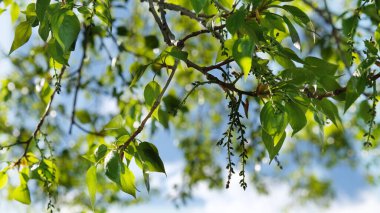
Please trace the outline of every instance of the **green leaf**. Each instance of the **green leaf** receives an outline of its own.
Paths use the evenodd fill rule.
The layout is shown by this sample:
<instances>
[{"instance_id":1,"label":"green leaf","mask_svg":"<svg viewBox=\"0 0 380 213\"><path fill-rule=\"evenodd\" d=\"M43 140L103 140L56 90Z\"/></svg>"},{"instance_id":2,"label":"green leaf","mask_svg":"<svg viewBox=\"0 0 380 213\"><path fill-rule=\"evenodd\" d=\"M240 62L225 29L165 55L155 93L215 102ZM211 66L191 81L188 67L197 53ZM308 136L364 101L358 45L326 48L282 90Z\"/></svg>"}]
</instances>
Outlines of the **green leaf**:
<instances>
[{"instance_id":1,"label":"green leaf","mask_svg":"<svg viewBox=\"0 0 380 213\"><path fill-rule=\"evenodd\" d=\"M300 9L297 7L289 5L285 5L281 7L287 11L291 14L292 14L294 18L299 20L300 21L306 26L310 24L311 22L310 18L308 17L306 13L305 13Z\"/></svg>"},{"instance_id":2,"label":"green leaf","mask_svg":"<svg viewBox=\"0 0 380 213\"><path fill-rule=\"evenodd\" d=\"M79 12L84 15L86 16L90 16L91 15L91 11L88 6L82 6L78 8L78 12Z\"/></svg>"},{"instance_id":3,"label":"green leaf","mask_svg":"<svg viewBox=\"0 0 380 213\"><path fill-rule=\"evenodd\" d=\"M292 41L294 46L299 50L301 51L301 45L300 38L298 34L298 33L293 25L290 21L286 16L283 16L283 19L286 24L288 27L290 35Z\"/></svg>"},{"instance_id":4,"label":"green leaf","mask_svg":"<svg viewBox=\"0 0 380 213\"><path fill-rule=\"evenodd\" d=\"M375 0L375 3L377 10L380 10L380 0Z\"/></svg>"},{"instance_id":5,"label":"green leaf","mask_svg":"<svg viewBox=\"0 0 380 213\"><path fill-rule=\"evenodd\" d=\"M90 153L92 154L89 153L85 153L87 154L80 156L92 163L96 163L97 161L96 162L94 154Z\"/></svg>"},{"instance_id":6,"label":"green leaf","mask_svg":"<svg viewBox=\"0 0 380 213\"><path fill-rule=\"evenodd\" d=\"M48 42L47 52L52 59L61 64L69 65L68 64L68 60L70 55L69 51L68 53L65 53L61 46L58 43L54 38L51 38Z\"/></svg>"},{"instance_id":7,"label":"green leaf","mask_svg":"<svg viewBox=\"0 0 380 213\"><path fill-rule=\"evenodd\" d=\"M37 16L41 23L42 20L44 20L45 14L49 6L50 2L50 0L37 0L36 3L36 10Z\"/></svg>"},{"instance_id":8,"label":"green leaf","mask_svg":"<svg viewBox=\"0 0 380 213\"><path fill-rule=\"evenodd\" d=\"M159 47L159 41L157 37L158 36L152 35L148 35L150 36L145 36L144 38L145 46L149 49L154 49Z\"/></svg>"},{"instance_id":9,"label":"green leaf","mask_svg":"<svg viewBox=\"0 0 380 213\"><path fill-rule=\"evenodd\" d=\"M337 89L340 89L341 87L334 76L323 76L316 79L318 79L318 83L322 86L324 90L329 91L333 91ZM318 74L322 73L321 71L320 73L316 73Z\"/></svg>"},{"instance_id":10,"label":"green leaf","mask_svg":"<svg viewBox=\"0 0 380 213\"><path fill-rule=\"evenodd\" d=\"M295 103L290 101L286 103L285 108L288 115L289 121L289 123L293 130L292 135L292 136L302 129L307 123L307 118L306 120L305 112Z\"/></svg>"},{"instance_id":11,"label":"green leaf","mask_svg":"<svg viewBox=\"0 0 380 213\"><path fill-rule=\"evenodd\" d=\"M145 102L148 106L152 107L157 98L160 94L161 93L161 89L160 85L156 82L155 81L151 81L151 82L147 84L144 90L144 94Z\"/></svg>"},{"instance_id":12,"label":"green leaf","mask_svg":"<svg viewBox=\"0 0 380 213\"><path fill-rule=\"evenodd\" d=\"M106 154L107 154L108 150L107 146L103 144L102 144L98 146L94 153L96 162L97 162L102 159L103 159Z\"/></svg>"},{"instance_id":13,"label":"green leaf","mask_svg":"<svg viewBox=\"0 0 380 213\"><path fill-rule=\"evenodd\" d=\"M284 48L280 46L279 48L278 46L279 50L278 54L280 54L284 56L289 58L290 59L299 63L303 64L305 63L304 60L303 60L292 50L288 48Z\"/></svg>"},{"instance_id":14,"label":"green leaf","mask_svg":"<svg viewBox=\"0 0 380 213\"><path fill-rule=\"evenodd\" d=\"M217 0L220 4L228 9L232 9L232 8L234 1L235 0Z\"/></svg>"},{"instance_id":15,"label":"green leaf","mask_svg":"<svg viewBox=\"0 0 380 213\"><path fill-rule=\"evenodd\" d=\"M275 136L274 137L270 135L263 129L262 130L262 139L267 150L269 154L270 158L270 162L272 161L274 157L278 154L281 148L286 137L286 133L285 131Z\"/></svg>"},{"instance_id":16,"label":"green leaf","mask_svg":"<svg viewBox=\"0 0 380 213\"><path fill-rule=\"evenodd\" d=\"M132 81L130 85L130 87L133 87L142 76L146 70L147 68L150 64L146 65L137 65L136 71L135 69L133 72L133 77Z\"/></svg>"},{"instance_id":17,"label":"green leaf","mask_svg":"<svg viewBox=\"0 0 380 213\"><path fill-rule=\"evenodd\" d=\"M276 29L282 32L286 32L286 27L285 29L284 23L281 16L277 14L268 12L265 12L265 18L263 19L261 19L261 25L266 28L272 31L275 29Z\"/></svg>"},{"instance_id":18,"label":"green leaf","mask_svg":"<svg viewBox=\"0 0 380 213\"><path fill-rule=\"evenodd\" d=\"M296 68L295 64L287 57L285 57L281 55L275 55L274 58L276 62L280 65L285 68Z\"/></svg>"},{"instance_id":19,"label":"green leaf","mask_svg":"<svg viewBox=\"0 0 380 213\"><path fill-rule=\"evenodd\" d=\"M41 87L40 96L41 98L46 105L50 100L51 98L52 93L53 95L53 90L50 86L48 82L45 81L42 88Z\"/></svg>"},{"instance_id":20,"label":"green leaf","mask_svg":"<svg viewBox=\"0 0 380 213\"><path fill-rule=\"evenodd\" d=\"M45 41L47 41L48 37L49 37L50 29L49 22L47 17L44 17L40 22L40 23L39 27L38 32L41 38Z\"/></svg>"},{"instance_id":21,"label":"green leaf","mask_svg":"<svg viewBox=\"0 0 380 213\"><path fill-rule=\"evenodd\" d=\"M195 12L198 13L204 8L207 2L207 0L190 0L192 6Z\"/></svg>"},{"instance_id":22,"label":"green leaf","mask_svg":"<svg viewBox=\"0 0 380 213\"><path fill-rule=\"evenodd\" d=\"M36 179L42 181L47 181L51 182L58 183L59 178L58 173L58 169L54 162L48 159L43 159L43 160L38 163L40 164L38 164L32 168L30 178L32 179Z\"/></svg>"},{"instance_id":23,"label":"green leaf","mask_svg":"<svg viewBox=\"0 0 380 213\"><path fill-rule=\"evenodd\" d=\"M90 198L92 209L94 209L95 201L96 201L97 181L96 166L91 166L88 170L86 174L86 183L88 190Z\"/></svg>"},{"instance_id":24,"label":"green leaf","mask_svg":"<svg viewBox=\"0 0 380 213\"><path fill-rule=\"evenodd\" d=\"M123 127L124 121L121 115L120 114L116 116L111 119L103 128L105 130L115 130L119 129Z\"/></svg>"},{"instance_id":25,"label":"green leaf","mask_svg":"<svg viewBox=\"0 0 380 213\"><path fill-rule=\"evenodd\" d=\"M29 5L28 3L26 10L24 12L26 16L26 20L29 22L32 27L33 27L37 26L39 22L38 21L36 11L36 7L35 3L30 3Z\"/></svg>"},{"instance_id":26,"label":"green leaf","mask_svg":"<svg viewBox=\"0 0 380 213\"><path fill-rule=\"evenodd\" d=\"M154 172L160 172L165 173L165 170L164 165L160 157L157 149L154 144L147 142L143 142L138 145L137 150L139 156L140 156L142 163L146 165L146 167L147 171Z\"/></svg>"},{"instance_id":27,"label":"green leaf","mask_svg":"<svg viewBox=\"0 0 380 213\"><path fill-rule=\"evenodd\" d=\"M21 184L20 186L16 187L13 191L11 195L12 198L24 204L29 205L31 202L30 196L30 192L28 186L25 184Z\"/></svg>"},{"instance_id":28,"label":"green leaf","mask_svg":"<svg viewBox=\"0 0 380 213\"><path fill-rule=\"evenodd\" d=\"M75 114L79 121L84 124L91 123L91 119L90 115L87 110L77 110Z\"/></svg>"},{"instance_id":29,"label":"green leaf","mask_svg":"<svg viewBox=\"0 0 380 213\"><path fill-rule=\"evenodd\" d=\"M28 41L31 36L32 32L32 28L29 22L27 21L23 21L25 22L21 22L16 28L15 31L14 38L9 54L10 54L17 49L23 45Z\"/></svg>"},{"instance_id":30,"label":"green leaf","mask_svg":"<svg viewBox=\"0 0 380 213\"><path fill-rule=\"evenodd\" d=\"M180 50L178 47L174 47L169 51L167 51L168 54L177 59L184 61L186 61L188 57L188 53L185 51Z\"/></svg>"},{"instance_id":31,"label":"green leaf","mask_svg":"<svg viewBox=\"0 0 380 213\"><path fill-rule=\"evenodd\" d=\"M118 155L117 151L110 151L105 158L104 164L105 168L105 173L108 178L119 185L120 185L120 179L121 163L119 153Z\"/></svg>"},{"instance_id":32,"label":"green leaf","mask_svg":"<svg viewBox=\"0 0 380 213\"><path fill-rule=\"evenodd\" d=\"M321 59L314 57L306 57L305 60L305 68L309 69L315 72L313 73L321 77L323 77L330 76L328 77L334 76L338 68L338 65L334 64L332 64L322 59Z\"/></svg>"},{"instance_id":33,"label":"green leaf","mask_svg":"<svg viewBox=\"0 0 380 213\"><path fill-rule=\"evenodd\" d=\"M364 75L359 76L361 77L356 76L352 76L350 80L348 81L347 86L346 92L345 105L344 112L346 112L348 108L352 105L359 96L364 92L366 84L366 76Z\"/></svg>"},{"instance_id":34,"label":"green leaf","mask_svg":"<svg viewBox=\"0 0 380 213\"><path fill-rule=\"evenodd\" d=\"M76 40L80 31L80 23L77 17L71 10L63 9L58 12L51 21L52 31L54 37L57 41L64 51L69 51Z\"/></svg>"},{"instance_id":35,"label":"green leaf","mask_svg":"<svg viewBox=\"0 0 380 213\"><path fill-rule=\"evenodd\" d=\"M277 103L273 104L271 103L273 102L269 101L264 105L260 113L260 119L262 126L262 127L268 134L272 136L280 134L284 131L288 123L288 116L283 106Z\"/></svg>"},{"instance_id":36,"label":"green leaf","mask_svg":"<svg viewBox=\"0 0 380 213\"><path fill-rule=\"evenodd\" d=\"M0 16L4 11L5 13L6 9L0 8Z\"/></svg>"},{"instance_id":37,"label":"green leaf","mask_svg":"<svg viewBox=\"0 0 380 213\"><path fill-rule=\"evenodd\" d=\"M17 3L15 2L14 1L11 5L10 10L12 24L13 23L18 19L20 13L20 9Z\"/></svg>"},{"instance_id":38,"label":"green leaf","mask_svg":"<svg viewBox=\"0 0 380 213\"><path fill-rule=\"evenodd\" d=\"M144 181L147 191L150 192L150 184L149 173L143 169L143 173Z\"/></svg>"},{"instance_id":39,"label":"green leaf","mask_svg":"<svg viewBox=\"0 0 380 213\"><path fill-rule=\"evenodd\" d=\"M340 118L338 110L336 105L326 98L319 101L316 101L316 104L318 107L323 113L329 119L336 125L334 126L338 126L338 120L340 123Z\"/></svg>"},{"instance_id":40,"label":"green leaf","mask_svg":"<svg viewBox=\"0 0 380 213\"><path fill-rule=\"evenodd\" d=\"M11 195L12 199L14 199L24 204L25 204L29 205L31 203L30 194L29 187L28 189L27 183L29 179L28 172L29 174L28 168L24 168L19 174L20 181L20 185L14 189Z\"/></svg>"},{"instance_id":41,"label":"green leaf","mask_svg":"<svg viewBox=\"0 0 380 213\"><path fill-rule=\"evenodd\" d=\"M112 24L111 7L111 1L107 0L108 1L102 0L96 0L96 5L95 10L94 10L96 15L101 21L107 25L107 27L112 28ZM110 31L112 31L111 28Z\"/></svg>"},{"instance_id":42,"label":"green leaf","mask_svg":"<svg viewBox=\"0 0 380 213\"><path fill-rule=\"evenodd\" d=\"M242 27L245 21L245 12L244 8L241 8L239 9L227 18L226 23L226 27L229 32L233 35Z\"/></svg>"},{"instance_id":43,"label":"green leaf","mask_svg":"<svg viewBox=\"0 0 380 213\"><path fill-rule=\"evenodd\" d=\"M7 184L8 180L8 176L6 172L2 171L0 173L0 189L1 189Z\"/></svg>"},{"instance_id":44,"label":"green leaf","mask_svg":"<svg viewBox=\"0 0 380 213\"><path fill-rule=\"evenodd\" d=\"M232 56L243 72L244 76L245 80L247 78L252 66L252 57L254 46L254 44L252 40L247 36L244 37L237 40L236 40L233 46Z\"/></svg>"},{"instance_id":45,"label":"green leaf","mask_svg":"<svg viewBox=\"0 0 380 213\"><path fill-rule=\"evenodd\" d=\"M120 182L121 180L120 187L121 185L121 190L133 196L133 197L137 197L136 196L135 177L131 170L125 165L124 164L121 171Z\"/></svg>"},{"instance_id":46,"label":"green leaf","mask_svg":"<svg viewBox=\"0 0 380 213\"><path fill-rule=\"evenodd\" d=\"M249 20L244 23L243 29L246 34L248 34L251 39L254 43L265 42L266 42L263 32L263 30L261 26L254 20Z\"/></svg>"},{"instance_id":47,"label":"green leaf","mask_svg":"<svg viewBox=\"0 0 380 213\"><path fill-rule=\"evenodd\" d=\"M158 119L159 121L165 129L168 129L169 127L169 115L167 111L164 111L160 109L158 109Z\"/></svg>"},{"instance_id":48,"label":"green leaf","mask_svg":"<svg viewBox=\"0 0 380 213\"><path fill-rule=\"evenodd\" d=\"M344 34L344 35L348 36L353 34L355 31L358 24L359 18L357 15L353 15L352 17L346 18L342 20L342 30Z\"/></svg>"}]
</instances>

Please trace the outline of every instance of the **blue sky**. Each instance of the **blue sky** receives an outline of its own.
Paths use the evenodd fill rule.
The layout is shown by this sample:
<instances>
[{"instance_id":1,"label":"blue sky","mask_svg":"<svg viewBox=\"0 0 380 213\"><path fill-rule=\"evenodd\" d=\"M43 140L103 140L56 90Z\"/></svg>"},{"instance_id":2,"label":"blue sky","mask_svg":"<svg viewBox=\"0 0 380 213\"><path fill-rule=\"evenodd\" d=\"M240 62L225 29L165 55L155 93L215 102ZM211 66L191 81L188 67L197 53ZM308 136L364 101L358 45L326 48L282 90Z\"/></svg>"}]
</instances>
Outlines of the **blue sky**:
<instances>
[{"instance_id":1,"label":"blue sky","mask_svg":"<svg viewBox=\"0 0 380 213\"><path fill-rule=\"evenodd\" d=\"M189 205L179 210L177 210L168 198L168 195L173 195L172 186L176 183L181 183L181 169L183 165L181 154L177 149L174 142L174 138L169 134L162 132L152 140L157 146L160 151L166 167L168 176L157 174L151 176L152 185L163 189L162 193L154 196L150 202L128 207L126 210L133 213L142 212L168 213L175 212L186 212L209 213L214 212L225 213L254 210L267 213L274 212L281 212L291 209L290 212L329 212L333 213L340 212L348 213L365 212L367 213L376 212L380 209L380 187L369 187L364 178L361 170L352 170L349 166L342 165L332 170L328 175L334 177L334 183L333 184L337 191L337 196L328 209L322 209L315 205L309 204L301 206L293 201L290 190L286 183L282 182L276 182L270 179L265 180L272 185L269 185L272 193L268 196L259 195L250 185L245 192L239 186L237 176L233 176L233 183L230 189L226 190L210 191L204 183L194 188L195 201L190 202ZM9 13L5 12L0 17L0 47L3 52L7 53L12 42L13 34L13 30L10 21ZM0 194L2 198L0 202L0 212L6 210L10 213L15 212L27 212L29 208L15 201L8 201L5 199L6 191L2 190ZM1 55L0 62L0 79L6 73L5 70L9 70L9 65ZM113 213L120 212L126 207L114 206L108 210ZM37 204L31 212L42 211L45 207L43 205ZM61 212L75 212L75 209L63 208ZM264 170L275 166L266 164L261 166ZM112 110L112 103L107 107ZM106 100L103 104L110 104Z\"/></svg>"}]
</instances>

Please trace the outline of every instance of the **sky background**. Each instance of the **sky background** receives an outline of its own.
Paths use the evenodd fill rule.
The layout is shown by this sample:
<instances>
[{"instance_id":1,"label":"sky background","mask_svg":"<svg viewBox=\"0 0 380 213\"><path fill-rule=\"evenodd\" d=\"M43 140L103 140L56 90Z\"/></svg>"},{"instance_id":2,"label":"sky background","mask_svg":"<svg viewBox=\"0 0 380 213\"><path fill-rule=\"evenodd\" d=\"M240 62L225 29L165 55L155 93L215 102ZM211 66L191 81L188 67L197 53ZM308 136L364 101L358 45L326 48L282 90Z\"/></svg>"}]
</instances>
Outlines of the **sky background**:
<instances>
[{"instance_id":1,"label":"sky background","mask_svg":"<svg viewBox=\"0 0 380 213\"><path fill-rule=\"evenodd\" d=\"M358 170L352 170L350 167L343 164L332 170L330 176L334 177L333 187L337 190L336 199L332 201L330 208L323 208L313 204L298 205L292 197L289 188L285 182L278 183L269 179L265 181L271 183L269 189L272 193L267 196L259 195L255 190L251 183L245 192L238 184L238 175L233 176L231 188L227 190L210 191L205 184L201 184L193 190L195 199L189 202L188 205L178 210L168 198L169 195L173 195L172 186L181 181L181 171L184 164L181 158L181 152L177 150L174 142L175 140L169 133L162 132L153 138L152 142L156 144L163 160L167 171L167 177L160 174L151 175L152 186L163 189L161 193L152 195L151 201L129 207L115 206L110 207L109 212L115 213L124 210L131 213L144 212L166 213L177 212L186 212L209 213L213 212L224 213L250 211L254 210L260 212L280 212L288 210L291 212L329 212L333 213L340 212L349 213L360 212L371 213L379 212L380 206L380 187L369 187L363 176L362 171ZM0 80L10 69L10 65L3 53L7 53L11 45L13 37L13 28L10 21L9 13L5 12L0 17L0 46L1 50L0 61ZM0 213L5 210L9 213L18 212L42 212L45 208L45 204L40 204L34 205L32 209L15 201L9 201L5 199L6 191L2 190L0 194L2 197L0 200ZM76 209L61 208L61 212L76 212ZM261 166L263 170L276 166L274 164L270 165L266 164ZM108 110L112 111L112 105L107 104ZM367 155L364 151L363 155Z\"/></svg>"}]
</instances>

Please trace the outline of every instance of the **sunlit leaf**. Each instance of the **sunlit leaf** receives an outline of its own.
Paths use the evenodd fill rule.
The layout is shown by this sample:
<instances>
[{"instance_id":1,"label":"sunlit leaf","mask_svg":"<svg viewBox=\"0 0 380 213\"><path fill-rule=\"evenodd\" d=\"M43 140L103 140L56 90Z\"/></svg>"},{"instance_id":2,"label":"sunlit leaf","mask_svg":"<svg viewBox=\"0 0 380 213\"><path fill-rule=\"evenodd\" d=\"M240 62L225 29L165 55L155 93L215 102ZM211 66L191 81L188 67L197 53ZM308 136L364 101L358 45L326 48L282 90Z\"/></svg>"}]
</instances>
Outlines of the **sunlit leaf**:
<instances>
[{"instance_id":1,"label":"sunlit leaf","mask_svg":"<svg viewBox=\"0 0 380 213\"><path fill-rule=\"evenodd\" d=\"M0 173L0 189L1 189L7 184L8 180L8 176L6 172L2 171Z\"/></svg>"},{"instance_id":2,"label":"sunlit leaf","mask_svg":"<svg viewBox=\"0 0 380 213\"><path fill-rule=\"evenodd\" d=\"M28 168L23 168L23 169L19 174L20 181L20 185L15 188L12 192L11 195L12 199L14 199L24 204L30 205L29 204L31 203L30 192L27 183L29 179L29 173Z\"/></svg>"},{"instance_id":3,"label":"sunlit leaf","mask_svg":"<svg viewBox=\"0 0 380 213\"><path fill-rule=\"evenodd\" d=\"M12 22L15 22L18 18L20 13L20 9L17 3L15 2L14 1L11 5L10 9L11 17Z\"/></svg>"},{"instance_id":4,"label":"sunlit leaf","mask_svg":"<svg viewBox=\"0 0 380 213\"><path fill-rule=\"evenodd\" d=\"M265 130L266 129L262 129L262 139L266 148L266 149L268 152L270 157L270 161L272 161L277 154L278 154L281 148L286 137L286 132L281 132L280 134L273 136L269 135Z\"/></svg>"},{"instance_id":5,"label":"sunlit leaf","mask_svg":"<svg viewBox=\"0 0 380 213\"><path fill-rule=\"evenodd\" d=\"M95 202L96 200L97 182L96 170L96 166L91 166L88 170L86 174L86 182L89 194L92 207L94 209Z\"/></svg>"},{"instance_id":6,"label":"sunlit leaf","mask_svg":"<svg viewBox=\"0 0 380 213\"><path fill-rule=\"evenodd\" d=\"M29 22L25 21L23 22L22 22L16 27L15 31L14 38L9 54L10 54L17 49L26 43L29 39L32 33L32 28Z\"/></svg>"},{"instance_id":7,"label":"sunlit leaf","mask_svg":"<svg viewBox=\"0 0 380 213\"><path fill-rule=\"evenodd\" d=\"M121 184L120 182L121 188L121 190L133 196L133 197L137 197L136 196L135 177L131 170L126 166L124 164L121 170L120 177Z\"/></svg>"},{"instance_id":8,"label":"sunlit leaf","mask_svg":"<svg viewBox=\"0 0 380 213\"><path fill-rule=\"evenodd\" d=\"M236 40L233 47L233 52L232 50L233 57L243 72L244 74L245 79L247 78L252 66L252 57L254 45L252 40L248 37L244 37L237 40Z\"/></svg>"}]
</instances>

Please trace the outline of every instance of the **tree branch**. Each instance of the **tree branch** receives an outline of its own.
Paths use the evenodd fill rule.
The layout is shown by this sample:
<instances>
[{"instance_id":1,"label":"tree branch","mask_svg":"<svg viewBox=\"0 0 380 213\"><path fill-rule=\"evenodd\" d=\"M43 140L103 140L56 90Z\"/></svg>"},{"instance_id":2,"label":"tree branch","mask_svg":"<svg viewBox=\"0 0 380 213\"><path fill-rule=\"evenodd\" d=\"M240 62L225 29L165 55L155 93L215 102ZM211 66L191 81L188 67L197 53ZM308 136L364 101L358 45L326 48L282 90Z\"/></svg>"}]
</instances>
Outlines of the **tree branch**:
<instances>
[{"instance_id":1,"label":"tree branch","mask_svg":"<svg viewBox=\"0 0 380 213\"><path fill-rule=\"evenodd\" d=\"M78 73L77 82L75 89L73 103L71 117L71 122L69 128L69 134L73 133L72 132L72 128L75 122L75 117L77 101L79 91L81 84L82 71L84 66L84 62L87 56L87 52L86 54L87 48L87 42L88 32L89 32L87 27L85 27L84 36L82 43L83 49L83 54L81 59L80 64L76 72Z\"/></svg>"},{"instance_id":2,"label":"tree branch","mask_svg":"<svg viewBox=\"0 0 380 213\"><path fill-rule=\"evenodd\" d=\"M179 40L177 44L179 47L183 47L185 42L189 39L197 36L203 34L208 33L212 33L213 31L211 30L220 30L226 27L224 23L223 25L217 26L212 29L205 29L193 32L189 34L180 40Z\"/></svg>"},{"instance_id":3,"label":"tree branch","mask_svg":"<svg viewBox=\"0 0 380 213\"><path fill-rule=\"evenodd\" d=\"M337 48L340 55L340 57L345 65L346 71L351 75L352 75L349 70L350 69L350 65L348 63L341 46L341 39L339 33L339 31L335 25L333 21L332 14L328 7L327 1L325 0L324 1L325 10L323 10L314 5L313 3L308 1L309 0L303 0L304 4L305 4L311 8L315 11L323 18L325 22L331 26L331 33L336 43Z\"/></svg>"},{"instance_id":4,"label":"tree branch","mask_svg":"<svg viewBox=\"0 0 380 213\"><path fill-rule=\"evenodd\" d=\"M160 104L161 100L162 100L163 96L168 88L169 85L173 78L177 68L179 61L178 59L177 59L166 82L165 85L162 90L158 97L156 99L148 114L145 117L139 126L129 138L120 146L119 147L120 150L124 150L141 132L145 126L147 121L149 120L154 112ZM123 154L121 154L121 159L123 156Z\"/></svg>"},{"instance_id":5,"label":"tree branch","mask_svg":"<svg viewBox=\"0 0 380 213\"><path fill-rule=\"evenodd\" d=\"M41 128L44 123L44 122L50 111L52 103L54 99L55 95L60 88L56 86L53 92L50 97L50 100L47 106L46 107L45 111L41 117L40 120L36 126L35 129L30 137L25 141L20 141L16 143L21 144L26 144L25 150L24 153L14 165L18 165L21 163L21 159L26 156L27 153L31 143L34 137L35 138L36 137ZM58 77L58 83L60 84L62 77L66 69L66 68L64 65L61 70L61 72Z\"/></svg>"},{"instance_id":6,"label":"tree branch","mask_svg":"<svg viewBox=\"0 0 380 213\"><path fill-rule=\"evenodd\" d=\"M169 33L168 28L166 29L162 21L158 15L154 7L153 0L148 0L149 6L149 10L152 14L155 20L155 21L159 27L164 38L165 43L170 46L172 45L171 36Z\"/></svg>"},{"instance_id":7,"label":"tree branch","mask_svg":"<svg viewBox=\"0 0 380 213\"><path fill-rule=\"evenodd\" d=\"M74 121L73 125L74 125L84 132L88 134L94 135L102 137L106 136L105 135L105 134L101 132L93 131L86 129L79 124L75 121Z\"/></svg>"}]
</instances>

